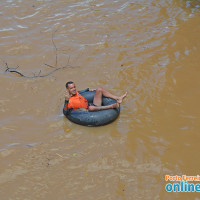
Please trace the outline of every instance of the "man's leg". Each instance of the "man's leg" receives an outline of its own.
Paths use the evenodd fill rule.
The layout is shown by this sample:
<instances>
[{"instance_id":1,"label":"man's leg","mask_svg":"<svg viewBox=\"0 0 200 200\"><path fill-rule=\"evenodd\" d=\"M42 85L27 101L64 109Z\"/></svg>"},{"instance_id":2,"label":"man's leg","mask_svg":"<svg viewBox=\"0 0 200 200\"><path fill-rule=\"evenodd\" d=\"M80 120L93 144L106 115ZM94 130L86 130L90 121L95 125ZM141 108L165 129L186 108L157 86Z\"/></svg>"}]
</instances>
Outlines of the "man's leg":
<instances>
[{"instance_id":1,"label":"man's leg","mask_svg":"<svg viewBox=\"0 0 200 200\"><path fill-rule=\"evenodd\" d=\"M89 106L88 109L90 111L95 111L109 109L118 108L119 107L119 103L116 103L111 105L105 106Z\"/></svg>"},{"instance_id":2,"label":"man's leg","mask_svg":"<svg viewBox=\"0 0 200 200\"><path fill-rule=\"evenodd\" d=\"M94 97L93 104L97 106L101 106L102 104L102 96L103 96L114 99L119 103L121 103L123 99L128 94L126 93L123 95L119 97L120 96L116 96L112 94L103 88L97 88L96 92Z\"/></svg>"}]
</instances>

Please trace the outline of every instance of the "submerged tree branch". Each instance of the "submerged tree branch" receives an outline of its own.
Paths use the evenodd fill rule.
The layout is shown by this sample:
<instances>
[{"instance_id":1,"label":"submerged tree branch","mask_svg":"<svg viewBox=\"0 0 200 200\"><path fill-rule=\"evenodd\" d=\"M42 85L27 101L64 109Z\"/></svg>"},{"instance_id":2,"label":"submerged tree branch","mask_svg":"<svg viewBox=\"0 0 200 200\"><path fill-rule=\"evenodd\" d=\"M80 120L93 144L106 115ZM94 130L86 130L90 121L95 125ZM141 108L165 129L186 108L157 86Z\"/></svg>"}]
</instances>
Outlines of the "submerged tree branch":
<instances>
[{"instance_id":1,"label":"submerged tree branch","mask_svg":"<svg viewBox=\"0 0 200 200\"><path fill-rule=\"evenodd\" d=\"M58 54L59 50L56 45L54 41L54 38L55 34L58 30L57 28L52 34L52 38L51 38L53 46L55 50L55 66L50 65L46 63L44 63L44 65L53 69L53 70L45 74L41 74L41 69L38 74L35 74L32 76L25 75L21 72L17 70L20 67L18 66L14 68L9 67L7 62L3 61L6 68L5 72L13 73L18 75L22 77L29 78L48 77L46 76L48 76L59 70L62 70L68 68L80 67L78 66L72 66L69 64L70 60L70 56L69 55L67 63L66 65L62 67L58 67ZM65 50L60 50L63 51Z\"/></svg>"},{"instance_id":2,"label":"submerged tree branch","mask_svg":"<svg viewBox=\"0 0 200 200\"><path fill-rule=\"evenodd\" d=\"M16 70L16 69L20 67L18 66L15 68L9 68L7 62L5 62L6 69L5 72L9 72L18 74L23 77L25 77L22 73Z\"/></svg>"},{"instance_id":3,"label":"submerged tree branch","mask_svg":"<svg viewBox=\"0 0 200 200\"><path fill-rule=\"evenodd\" d=\"M46 65L55 69L45 74L41 74L41 69L40 72L37 74L32 75L34 76L29 76L25 75L17 70L15 70L19 67L15 68L10 68L6 62L5 64L6 68L5 72L8 72L17 74L21 76L21 77L30 78L46 77L50 75L59 70L65 69L68 68L79 67L77 66L70 66L68 63L66 66L62 67L57 67L56 69L56 67L45 64Z\"/></svg>"},{"instance_id":4,"label":"submerged tree branch","mask_svg":"<svg viewBox=\"0 0 200 200\"><path fill-rule=\"evenodd\" d=\"M58 53L58 49L54 41L54 37L55 33L59 30L57 28L52 34L52 42L56 52L56 56L55 54L56 59L54 60L56 60L55 65L57 68L57 63Z\"/></svg>"}]
</instances>

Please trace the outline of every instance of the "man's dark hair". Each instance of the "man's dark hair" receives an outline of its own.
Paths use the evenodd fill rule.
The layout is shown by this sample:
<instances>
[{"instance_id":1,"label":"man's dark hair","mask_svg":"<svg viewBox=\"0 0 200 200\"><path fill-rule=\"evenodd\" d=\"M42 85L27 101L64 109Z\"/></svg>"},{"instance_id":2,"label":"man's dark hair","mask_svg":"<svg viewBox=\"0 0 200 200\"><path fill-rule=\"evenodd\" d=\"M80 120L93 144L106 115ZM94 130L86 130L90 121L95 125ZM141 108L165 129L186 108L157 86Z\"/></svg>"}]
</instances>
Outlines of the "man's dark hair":
<instances>
[{"instance_id":1,"label":"man's dark hair","mask_svg":"<svg viewBox=\"0 0 200 200\"><path fill-rule=\"evenodd\" d=\"M71 81L69 81L66 83L66 87L67 89L69 84L73 84L75 82Z\"/></svg>"}]
</instances>

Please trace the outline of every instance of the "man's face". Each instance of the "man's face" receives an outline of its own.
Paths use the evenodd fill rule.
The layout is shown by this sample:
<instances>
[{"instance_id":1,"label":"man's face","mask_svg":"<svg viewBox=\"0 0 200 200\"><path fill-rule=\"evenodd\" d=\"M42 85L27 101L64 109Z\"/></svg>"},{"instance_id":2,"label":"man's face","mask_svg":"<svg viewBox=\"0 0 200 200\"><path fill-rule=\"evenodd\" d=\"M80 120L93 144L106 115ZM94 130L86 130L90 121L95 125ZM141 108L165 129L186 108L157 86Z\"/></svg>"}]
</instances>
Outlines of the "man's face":
<instances>
[{"instance_id":1,"label":"man's face","mask_svg":"<svg viewBox=\"0 0 200 200\"><path fill-rule=\"evenodd\" d=\"M74 83L70 84L69 84L67 89L68 89L70 95L72 95L72 96L76 95L76 87Z\"/></svg>"}]
</instances>

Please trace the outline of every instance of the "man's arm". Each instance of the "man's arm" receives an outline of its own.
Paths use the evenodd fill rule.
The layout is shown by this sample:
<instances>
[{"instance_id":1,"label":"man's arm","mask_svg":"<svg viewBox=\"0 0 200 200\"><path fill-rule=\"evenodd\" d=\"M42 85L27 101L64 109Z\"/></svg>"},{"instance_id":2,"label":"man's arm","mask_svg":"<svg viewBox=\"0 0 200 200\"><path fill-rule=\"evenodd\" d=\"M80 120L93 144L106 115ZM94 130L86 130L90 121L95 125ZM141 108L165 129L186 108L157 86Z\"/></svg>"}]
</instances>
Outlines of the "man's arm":
<instances>
[{"instance_id":1,"label":"man's arm","mask_svg":"<svg viewBox=\"0 0 200 200\"><path fill-rule=\"evenodd\" d=\"M65 94L64 95L66 101L69 101L70 97L71 97L68 91L66 90Z\"/></svg>"},{"instance_id":2,"label":"man's arm","mask_svg":"<svg viewBox=\"0 0 200 200\"><path fill-rule=\"evenodd\" d=\"M68 108L68 102L69 101L65 100L64 108L63 109L63 113L64 115L68 115L69 114L71 109Z\"/></svg>"},{"instance_id":3,"label":"man's arm","mask_svg":"<svg viewBox=\"0 0 200 200\"><path fill-rule=\"evenodd\" d=\"M63 111L64 114L67 115L70 113L70 109L68 107L69 100L70 96L68 91L66 91L64 97L65 95L65 101Z\"/></svg>"}]
</instances>

